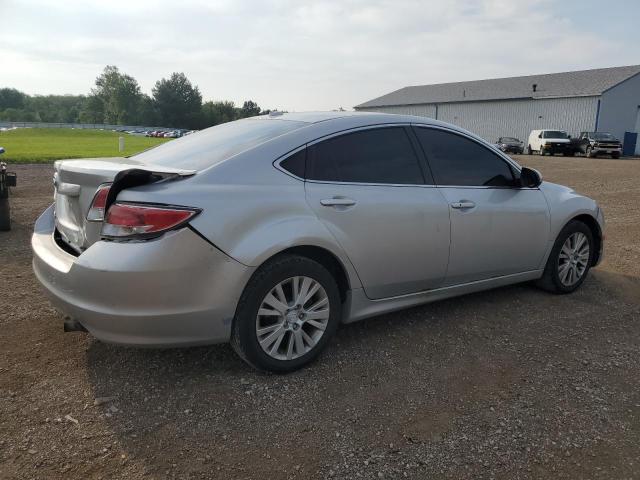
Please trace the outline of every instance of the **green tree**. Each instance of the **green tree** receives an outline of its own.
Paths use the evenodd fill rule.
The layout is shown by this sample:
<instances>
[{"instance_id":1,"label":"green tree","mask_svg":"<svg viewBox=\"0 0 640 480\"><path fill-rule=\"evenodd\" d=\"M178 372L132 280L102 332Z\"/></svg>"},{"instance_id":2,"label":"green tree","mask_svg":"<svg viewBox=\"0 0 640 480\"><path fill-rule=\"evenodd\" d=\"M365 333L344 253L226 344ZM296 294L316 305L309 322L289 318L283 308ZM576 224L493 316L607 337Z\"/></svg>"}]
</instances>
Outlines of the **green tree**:
<instances>
[{"instance_id":1,"label":"green tree","mask_svg":"<svg viewBox=\"0 0 640 480\"><path fill-rule=\"evenodd\" d=\"M140 125L153 126L158 124L157 113L153 99L144 93L139 104L137 119L136 123Z\"/></svg>"},{"instance_id":2,"label":"green tree","mask_svg":"<svg viewBox=\"0 0 640 480\"><path fill-rule=\"evenodd\" d=\"M100 124L104 123L104 105L102 99L96 95L91 94L87 97L82 106L79 115L79 121L82 123L91 123Z\"/></svg>"},{"instance_id":3,"label":"green tree","mask_svg":"<svg viewBox=\"0 0 640 480\"><path fill-rule=\"evenodd\" d=\"M75 123L79 121L79 115L86 101L86 97L82 96L66 95L48 95L44 96L38 95L27 97L25 104L25 108L29 111L33 112L41 121L48 122Z\"/></svg>"},{"instance_id":4,"label":"green tree","mask_svg":"<svg viewBox=\"0 0 640 480\"><path fill-rule=\"evenodd\" d=\"M23 109L9 108L0 111L0 121L19 122L25 122L40 121L33 112L27 111Z\"/></svg>"},{"instance_id":5,"label":"green tree","mask_svg":"<svg viewBox=\"0 0 640 480\"><path fill-rule=\"evenodd\" d=\"M240 110L240 117L243 118L259 115L261 111L260 107L256 103L250 100L244 102Z\"/></svg>"},{"instance_id":6,"label":"green tree","mask_svg":"<svg viewBox=\"0 0 640 480\"><path fill-rule=\"evenodd\" d=\"M96 78L95 87L92 91L92 95L100 99L103 107L103 120L106 123L121 124L127 124L134 123L137 118L142 95L140 87L136 80L132 77L126 74L121 73L116 66L107 65L101 75Z\"/></svg>"},{"instance_id":7,"label":"green tree","mask_svg":"<svg viewBox=\"0 0 640 480\"><path fill-rule=\"evenodd\" d=\"M157 81L152 91L160 122L164 126L184 128L197 128L202 122L201 114L202 108L202 97L197 86L193 86L184 73L172 73L170 78Z\"/></svg>"},{"instance_id":8,"label":"green tree","mask_svg":"<svg viewBox=\"0 0 640 480\"><path fill-rule=\"evenodd\" d=\"M4 110L8 108L17 109L22 109L24 105L27 95L21 92L14 88L0 88L0 110Z\"/></svg>"},{"instance_id":9,"label":"green tree","mask_svg":"<svg viewBox=\"0 0 640 480\"><path fill-rule=\"evenodd\" d=\"M202 109L202 122L201 127L207 127L235 120L237 117L237 109L233 101L208 101L203 104Z\"/></svg>"}]
</instances>

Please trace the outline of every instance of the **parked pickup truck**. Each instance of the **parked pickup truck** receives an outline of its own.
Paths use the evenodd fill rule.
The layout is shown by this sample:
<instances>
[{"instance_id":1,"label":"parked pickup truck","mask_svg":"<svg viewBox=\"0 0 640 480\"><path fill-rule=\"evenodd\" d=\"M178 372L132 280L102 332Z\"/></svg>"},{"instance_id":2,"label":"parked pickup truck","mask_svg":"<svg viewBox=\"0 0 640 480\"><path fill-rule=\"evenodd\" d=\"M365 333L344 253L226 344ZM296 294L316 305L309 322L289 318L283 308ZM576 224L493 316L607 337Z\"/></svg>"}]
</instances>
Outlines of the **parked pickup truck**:
<instances>
[{"instance_id":1,"label":"parked pickup truck","mask_svg":"<svg viewBox=\"0 0 640 480\"><path fill-rule=\"evenodd\" d=\"M610 133L602 132L581 132L579 136L574 143L576 152L583 154L587 157L595 157L599 155L610 155L612 158L617 159L621 156L622 148L621 142Z\"/></svg>"}]
</instances>

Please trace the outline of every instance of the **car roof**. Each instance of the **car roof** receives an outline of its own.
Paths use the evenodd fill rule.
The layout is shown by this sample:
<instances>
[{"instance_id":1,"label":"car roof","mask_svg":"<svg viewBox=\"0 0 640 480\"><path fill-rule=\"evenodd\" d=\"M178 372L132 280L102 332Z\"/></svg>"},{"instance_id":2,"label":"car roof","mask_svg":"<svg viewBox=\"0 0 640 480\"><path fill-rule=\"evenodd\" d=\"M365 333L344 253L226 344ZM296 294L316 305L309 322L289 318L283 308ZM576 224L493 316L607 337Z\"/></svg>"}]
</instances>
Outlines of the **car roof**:
<instances>
[{"instance_id":1,"label":"car roof","mask_svg":"<svg viewBox=\"0 0 640 480\"><path fill-rule=\"evenodd\" d=\"M256 119L274 121L281 120L302 122L311 124L341 119L347 120L351 119L358 123L368 123L372 124L381 123L418 123L438 125L449 125L445 123L428 117L374 112L344 111L311 111L307 112L277 112L249 118Z\"/></svg>"}]
</instances>

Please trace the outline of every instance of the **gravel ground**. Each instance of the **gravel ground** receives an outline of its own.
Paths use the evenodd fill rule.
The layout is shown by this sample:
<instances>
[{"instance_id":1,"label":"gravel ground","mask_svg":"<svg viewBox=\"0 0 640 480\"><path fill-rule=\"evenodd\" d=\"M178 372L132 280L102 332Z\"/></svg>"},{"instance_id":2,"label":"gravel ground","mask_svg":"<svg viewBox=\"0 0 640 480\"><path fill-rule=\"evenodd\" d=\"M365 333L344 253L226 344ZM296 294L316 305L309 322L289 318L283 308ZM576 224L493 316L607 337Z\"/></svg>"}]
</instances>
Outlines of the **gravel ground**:
<instances>
[{"instance_id":1,"label":"gravel ground","mask_svg":"<svg viewBox=\"0 0 640 480\"><path fill-rule=\"evenodd\" d=\"M472 295L399 312L341 328L331 346L318 362L299 372L284 376L259 374L246 367L227 345L177 350L140 350L108 346L79 333L62 334L62 317L51 308L38 287L30 267L29 235L35 218L51 200L51 165L15 166L20 184L13 194L14 231L0 234L0 293L0 478L243 478L250 479L327 478L536 478L609 479L640 478L640 161L624 160L518 157L519 162L540 169L546 179L567 184L597 199L606 212L606 258L576 294L553 296L524 284Z\"/></svg>"}]
</instances>

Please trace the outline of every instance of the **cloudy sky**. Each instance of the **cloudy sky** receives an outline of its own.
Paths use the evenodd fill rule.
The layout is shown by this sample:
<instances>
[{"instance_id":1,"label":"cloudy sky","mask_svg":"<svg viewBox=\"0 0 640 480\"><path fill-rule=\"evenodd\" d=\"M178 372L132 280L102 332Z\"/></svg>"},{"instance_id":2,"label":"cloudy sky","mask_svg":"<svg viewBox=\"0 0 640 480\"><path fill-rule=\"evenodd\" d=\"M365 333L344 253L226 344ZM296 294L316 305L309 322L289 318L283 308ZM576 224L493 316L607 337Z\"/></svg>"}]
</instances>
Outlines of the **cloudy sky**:
<instances>
[{"instance_id":1,"label":"cloudy sky","mask_svg":"<svg viewBox=\"0 0 640 480\"><path fill-rule=\"evenodd\" d=\"M31 94L88 93L96 77L108 63L137 78L144 92L150 93L155 81L179 70L201 89L204 99L255 100L261 107L297 110L348 108L402 86L624 65L640 64L639 2L628 0L577 0L441 0L437 1L387 0L290 1L208 0L47 0L0 0L0 86L14 87Z\"/></svg>"}]
</instances>

